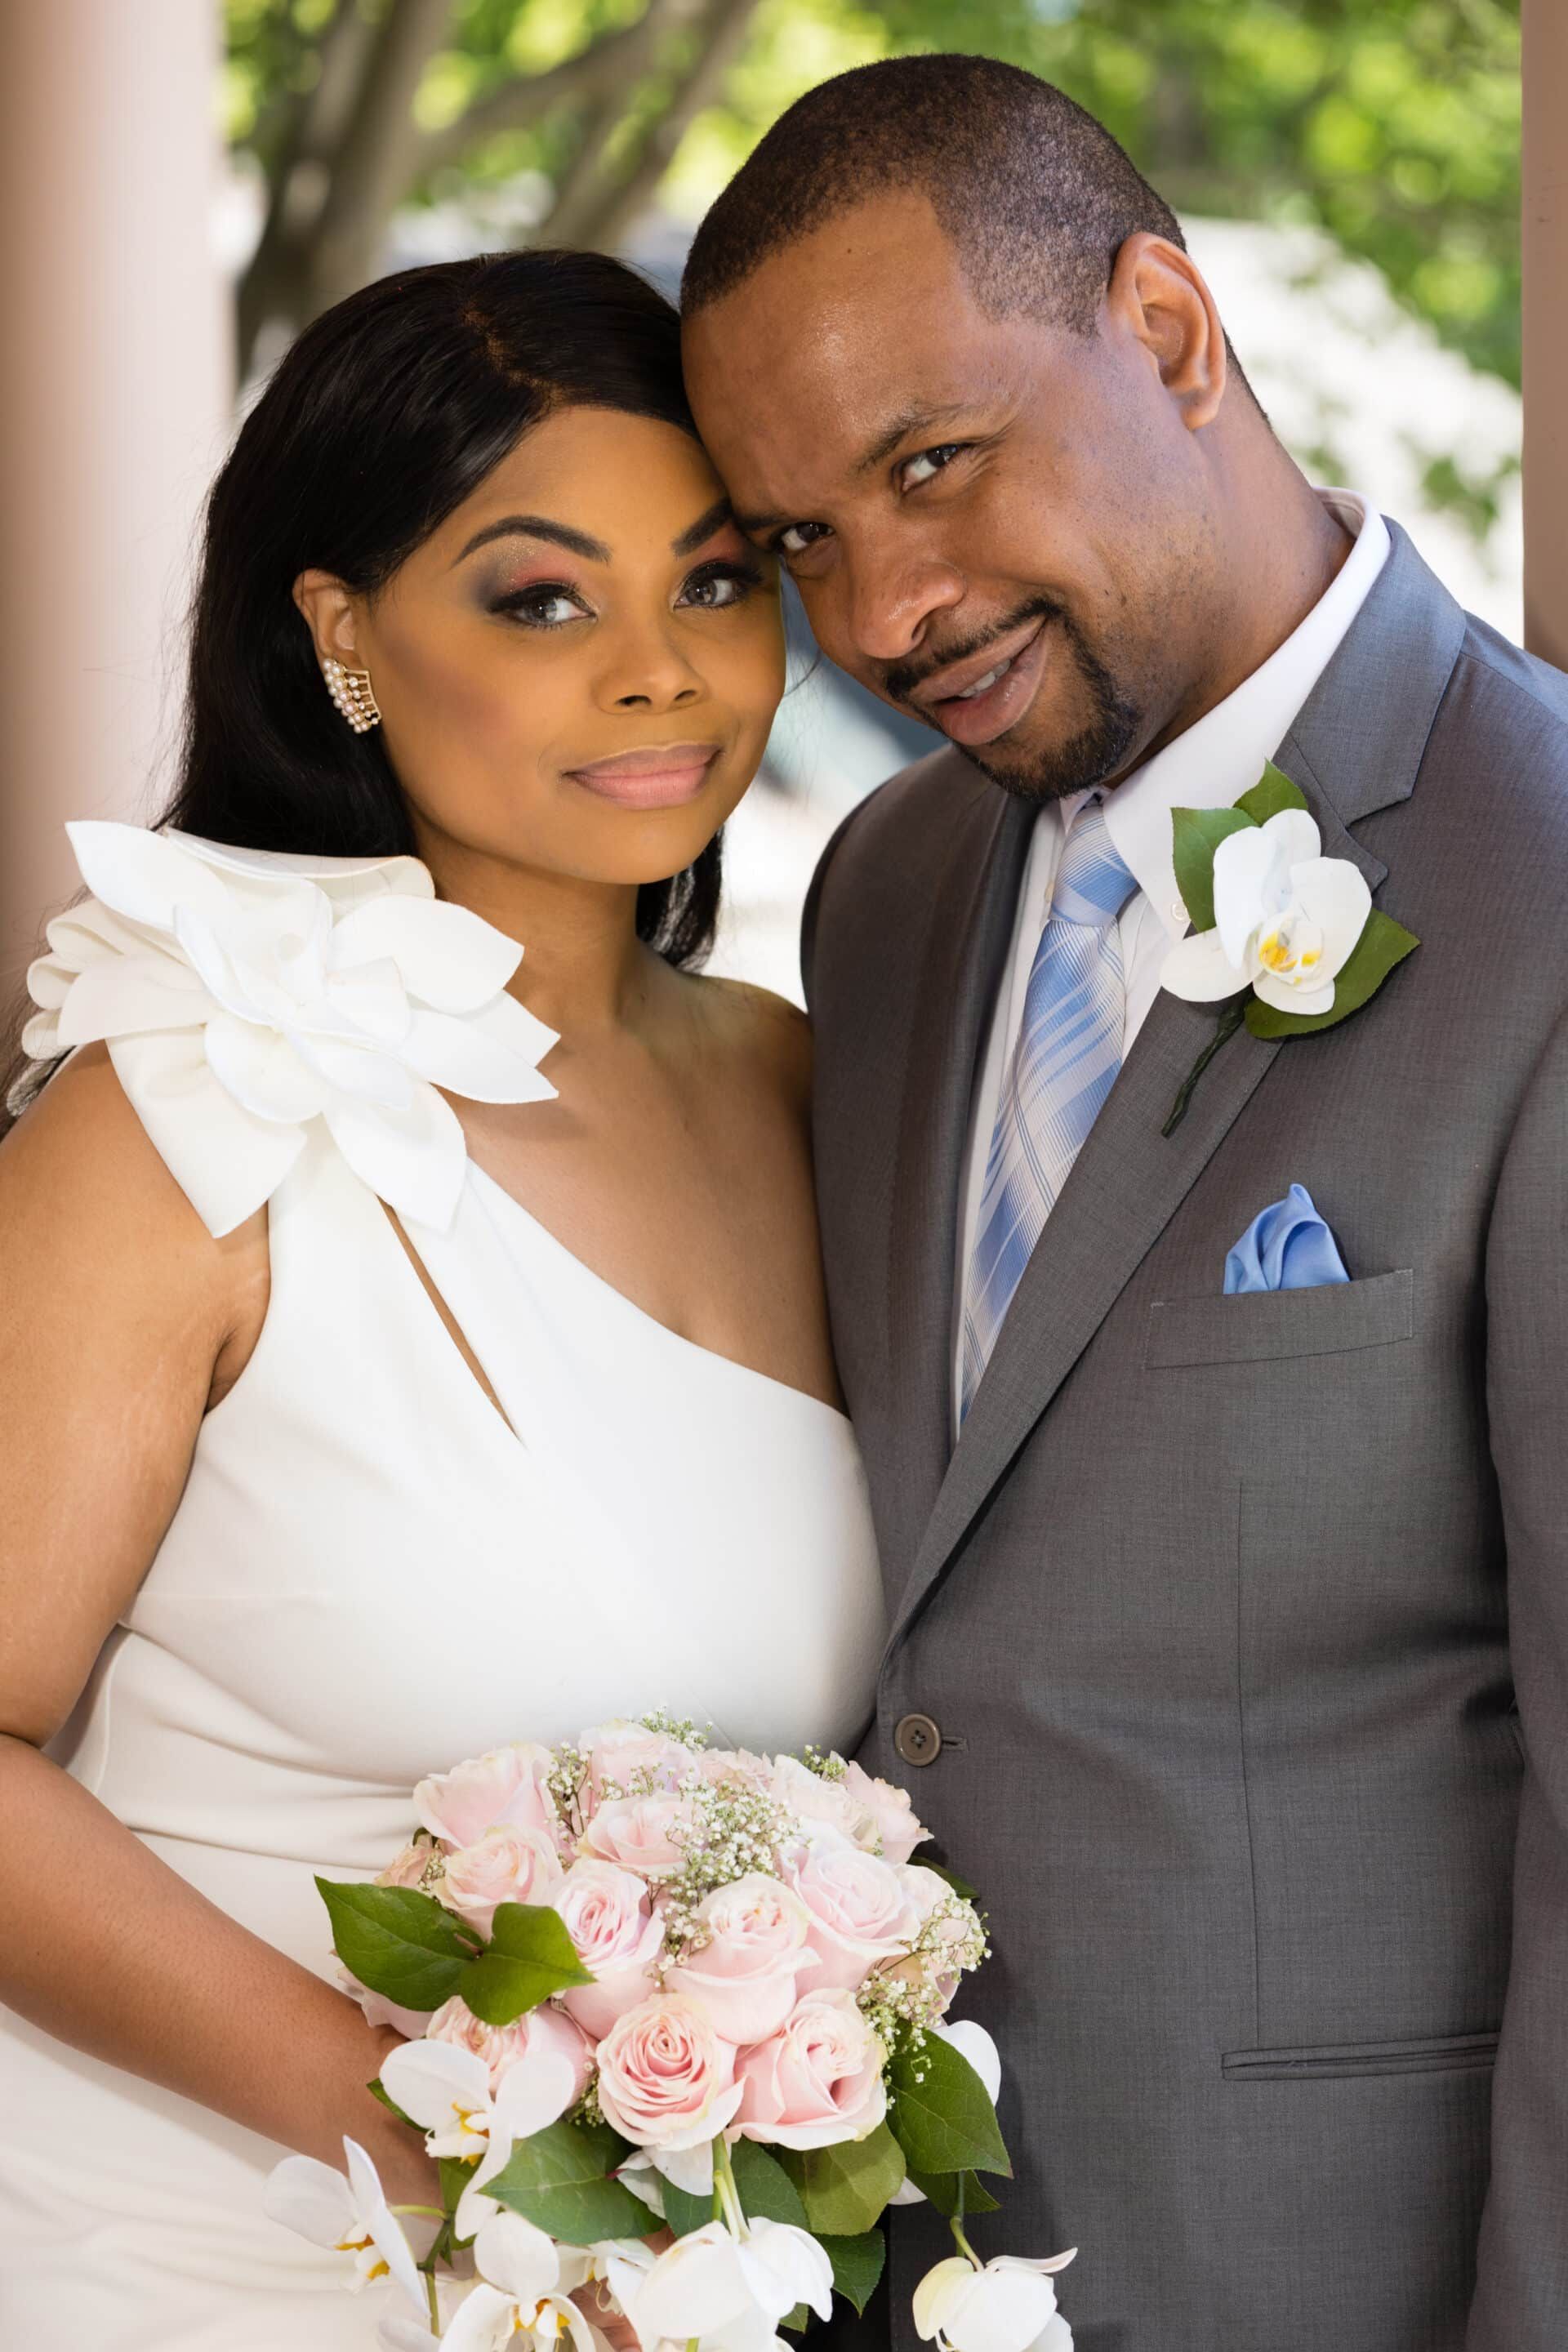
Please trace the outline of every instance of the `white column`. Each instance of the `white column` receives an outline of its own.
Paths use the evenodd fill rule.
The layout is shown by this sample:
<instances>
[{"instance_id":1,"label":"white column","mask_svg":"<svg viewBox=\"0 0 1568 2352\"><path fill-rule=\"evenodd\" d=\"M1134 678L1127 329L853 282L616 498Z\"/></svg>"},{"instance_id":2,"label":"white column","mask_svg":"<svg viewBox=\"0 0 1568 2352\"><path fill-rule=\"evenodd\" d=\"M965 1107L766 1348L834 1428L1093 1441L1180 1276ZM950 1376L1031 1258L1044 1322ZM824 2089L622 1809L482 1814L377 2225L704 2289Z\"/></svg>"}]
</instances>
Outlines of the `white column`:
<instances>
[{"instance_id":1,"label":"white column","mask_svg":"<svg viewBox=\"0 0 1568 2352\"><path fill-rule=\"evenodd\" d=\"M1526 641L1531 651L1568 668L1568 11L1562 0L1523 0L1523 378Z\"/></svg>"},{"instance_id":2,"label":"white column","mask_svg":"<svg viewBox=\"0 0 1568 2352\"><path fill-rule=\"evenodd\" d=\"M162 792L178 720L179 622L186 601L199 503L226 437L231 399L227 293L211 253L210 217L221 157L216 114L218 0L0 0L0 1005L9 1004L44 918L71 894L73 872L59 827L68 815L145 816Z\"/></svg>"}]
</instances>

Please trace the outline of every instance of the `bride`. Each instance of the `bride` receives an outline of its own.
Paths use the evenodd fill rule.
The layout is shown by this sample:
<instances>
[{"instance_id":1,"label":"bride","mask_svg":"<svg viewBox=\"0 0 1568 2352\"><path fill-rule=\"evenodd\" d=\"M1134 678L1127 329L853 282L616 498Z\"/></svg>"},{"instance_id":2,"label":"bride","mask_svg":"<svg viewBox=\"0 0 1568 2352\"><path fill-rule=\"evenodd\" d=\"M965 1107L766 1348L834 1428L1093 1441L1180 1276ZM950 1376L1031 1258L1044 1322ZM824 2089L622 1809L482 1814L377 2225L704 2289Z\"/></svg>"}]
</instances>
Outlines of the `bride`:
<instances>
[{"instance_id":1,"label":"bride","mask_svg":"<svg viewBox=\"0 0 1568 2352\"><path fill-rule=\"evenodd\" d=\"M674 313L636 277L595 257L533 253L416 269L365 289L307 331L246 423L213 493L195 622L182 776L164 827L73 826L87 896L56 923L31 979L28 1102L0 1149L0 2341L110 2345L122 2352L319 2352L365 2343L368 2315L340 2289L345 2265L266 2219L261 2184L283 2147L339 2163L345 2132L368 2147L395 2200L431 2202L426 2158L366 2090L392 2040L340 1990L311 1873L371 1874L404 1840L415 1780L482 1748L668 1704L759 1748L849 1741L868 1712L882 1610L860 1465L835 1387L808 1166L808 1038L796 1013L760 991L695 976L717 915L720 830L756 772L783 681L777 583L735 530L683 404Z\"/></svg>"}]
</instances>

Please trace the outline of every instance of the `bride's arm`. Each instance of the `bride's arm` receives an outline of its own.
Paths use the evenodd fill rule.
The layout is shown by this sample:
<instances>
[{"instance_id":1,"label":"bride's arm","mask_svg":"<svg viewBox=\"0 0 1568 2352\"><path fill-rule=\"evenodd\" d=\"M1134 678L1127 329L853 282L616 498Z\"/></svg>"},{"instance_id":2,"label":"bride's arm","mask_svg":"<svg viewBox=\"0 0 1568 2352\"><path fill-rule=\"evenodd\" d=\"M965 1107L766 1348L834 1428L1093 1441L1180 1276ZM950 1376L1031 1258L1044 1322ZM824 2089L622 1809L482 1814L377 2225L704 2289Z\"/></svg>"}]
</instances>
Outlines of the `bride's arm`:
<instances>
[{"instance_id":1,"label":"bride's arm","mask_svg":"<svg viewBox=\"0 0 1568 2352\"><path fill-rule=\"evenodd\" d=\"M395 2036L369 2027L355 2004L212 1906L40 1749L68 1718L106 1637L130 1604L178 1504L204 1413L242 1370L265 1313L268 1280L265 1217L214 1243L148 1141L100 1048L64 1070L0 1149L0 2000L63 2041L183 2094L291 2147L340 2165L345 2131L368 2147L394 2199L430 2202L434 2175L415 2137L365 2091Z\"/></svg>"}]
</instances>

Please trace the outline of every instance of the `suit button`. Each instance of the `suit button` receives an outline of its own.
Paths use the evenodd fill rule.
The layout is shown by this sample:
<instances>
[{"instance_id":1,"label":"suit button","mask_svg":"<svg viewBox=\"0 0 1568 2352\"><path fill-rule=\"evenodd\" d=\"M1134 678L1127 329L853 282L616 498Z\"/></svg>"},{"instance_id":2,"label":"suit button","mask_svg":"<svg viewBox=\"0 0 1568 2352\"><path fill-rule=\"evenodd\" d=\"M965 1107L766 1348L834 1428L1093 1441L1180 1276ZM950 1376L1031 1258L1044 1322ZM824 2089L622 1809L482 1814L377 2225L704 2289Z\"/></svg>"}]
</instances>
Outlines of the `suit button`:
<instances>
[{"instance_id":1,"label":"suit button","mask_svg":"<svg viewBox=\"0 0 1568 2352\"><path fill-rule=\"evenodd\" d=\"M894 1731L893 1743L897 1753L905 1763L917 1767L924 1767L935 1762L942 1744L942 1736L937 1724L928 1714L909 1713L900 1720Z\"/></svg>"}]
</instances>

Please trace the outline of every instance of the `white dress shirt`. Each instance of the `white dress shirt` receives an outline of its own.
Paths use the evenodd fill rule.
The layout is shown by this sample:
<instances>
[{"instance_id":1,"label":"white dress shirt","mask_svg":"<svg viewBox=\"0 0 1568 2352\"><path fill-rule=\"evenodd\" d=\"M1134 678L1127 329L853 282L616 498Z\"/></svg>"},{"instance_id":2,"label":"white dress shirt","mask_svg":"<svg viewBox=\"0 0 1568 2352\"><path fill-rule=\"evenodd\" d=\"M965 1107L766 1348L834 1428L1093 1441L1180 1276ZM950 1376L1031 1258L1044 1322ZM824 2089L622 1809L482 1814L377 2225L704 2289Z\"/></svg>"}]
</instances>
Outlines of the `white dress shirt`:
<instances>
[{"instance_id":1,"label":"white dress shirt","mask_svg":"<svg viewBox=\"0 0 1568 2352\"><path fill-rule=\"evenodd\" d=\"M1176 807L1229 807L1259 779L1358 613L1391 551L1389 534L1381 514L1358 494L1328 488L1317 494L1353 537L1353 546L1332 583L1291 635L1232 693L1103 797L1109 837L1138 885L1118 920L1126 992L1123 1060L1154 1001L1165 955L1190 928L1173 870L1171 813ZM1075 818L1093 793L1086 792L1043 805L1036 823L1020 889L1013 936L978 1068L960 1191L954 1310L954 1400L962 1393L963 1309L989 1152L1005 1074L1016 1048L1030 971L1049 910L1060 854Z\"/></svg>"}]
</instances>

